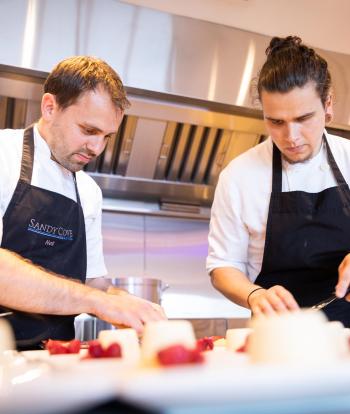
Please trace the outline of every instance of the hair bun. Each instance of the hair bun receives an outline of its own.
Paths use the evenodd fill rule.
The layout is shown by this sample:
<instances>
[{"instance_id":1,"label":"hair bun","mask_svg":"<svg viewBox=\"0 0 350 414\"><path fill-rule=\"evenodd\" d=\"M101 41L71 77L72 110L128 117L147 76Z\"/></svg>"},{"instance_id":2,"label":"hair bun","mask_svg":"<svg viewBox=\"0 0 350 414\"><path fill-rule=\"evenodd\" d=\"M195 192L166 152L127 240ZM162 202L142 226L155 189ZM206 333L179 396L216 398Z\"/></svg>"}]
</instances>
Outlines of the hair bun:
<instances>
[{"instance_id":1,"label":"hair bun","mask_svg":"<svg viewBox=\"0 0 350 414\"><path fill-rule=\"evenodd\" d=\"M273 55L283 49L296 48L300 47L300 46L302 42L301 38L297 36L289 36L285 38L275 37L273 37L267 49L266 50L266 54L269 58L272 54Z\"/></svg>"}]
</instances>

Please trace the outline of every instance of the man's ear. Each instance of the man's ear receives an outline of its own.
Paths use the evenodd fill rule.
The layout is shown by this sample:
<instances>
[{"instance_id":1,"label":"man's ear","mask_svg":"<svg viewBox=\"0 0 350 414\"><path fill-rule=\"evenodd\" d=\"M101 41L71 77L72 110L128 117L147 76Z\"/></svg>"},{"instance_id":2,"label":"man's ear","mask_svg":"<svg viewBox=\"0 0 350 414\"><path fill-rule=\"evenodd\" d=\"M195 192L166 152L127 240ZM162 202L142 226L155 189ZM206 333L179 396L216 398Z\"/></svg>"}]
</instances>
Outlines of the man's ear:
<instances>
[{"instance_id":1,"label":"man's ear","mask_svg":"<svg viewBox=\"0 0 350 414\"><path fill-rule=\"evenodd\" d=\"M325 120L326 124L330 123L332 121L334 113L333 110L333 95L331 94L329 94L326 100L325 105Z\"/></svg>"},{"instance_id":2,"label":"man's ear","mask_svg":"<svg viewBox=\"0 0 350 414\"><path fill-rule=\"evenodd\" d=\"M56 99L54 95L50 93L45 93L42 97L41 103L41 107L42 117L45 121L49 121L51 120L54 113L57 109L57 104Z\"/></svg>"}]
</instances>

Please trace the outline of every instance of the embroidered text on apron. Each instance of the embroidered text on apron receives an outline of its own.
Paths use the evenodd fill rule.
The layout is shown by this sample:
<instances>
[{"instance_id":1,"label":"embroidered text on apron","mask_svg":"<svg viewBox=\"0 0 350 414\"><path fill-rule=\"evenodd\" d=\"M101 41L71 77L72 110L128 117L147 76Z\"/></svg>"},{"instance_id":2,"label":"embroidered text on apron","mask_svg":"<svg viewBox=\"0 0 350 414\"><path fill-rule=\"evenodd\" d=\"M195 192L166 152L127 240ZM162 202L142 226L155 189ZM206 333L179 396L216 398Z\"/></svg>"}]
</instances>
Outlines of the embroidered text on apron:
<instances>
[{"instance_id":1,"label":"embroidered text on apron","mask_svg":"<svg viewBox=\"0 0 350 414\"><path fill-rule=\"evenodd\" d=\"M56 273L84 282L86 277L86 239L84 218L74 174L77 202L60 194L31 185L34 155L34 146L33 127L29 127L24 131L23 150L20 177L11 200L3 218L3 235L1 247L15 252L25 258L30 259L33 263ZM14 315L7 318L14 329L17 345L22 348L35 346L43 340L49 338L66 340L74 338L74 316L43 315L14 311Z\"/></svg>"},{"instance_id":2,"label":"embroidered text on apron","mask_svg":"<svg viewBox=\"0 0 350 414\"><path fill-rule=\"evenodd\" d=\"M324 141L326 147L328 163L339 186L328 188L318 193L309 193L302 191L282 192L282 170L281 153L273 143L273 164L272 187L267 224L262 269L255 282L263 287L268 288L278 284L283 286L292 293L300 306L307 307L315 304L331 295L335 288L338 278L338 267L346 254L350 252L350 190L342 175L333 156L325 136ZM344 300L338 300L327 306L324 311L330 320L339 320L350 327L350 304Z\"/></svg>"}]
</instances>

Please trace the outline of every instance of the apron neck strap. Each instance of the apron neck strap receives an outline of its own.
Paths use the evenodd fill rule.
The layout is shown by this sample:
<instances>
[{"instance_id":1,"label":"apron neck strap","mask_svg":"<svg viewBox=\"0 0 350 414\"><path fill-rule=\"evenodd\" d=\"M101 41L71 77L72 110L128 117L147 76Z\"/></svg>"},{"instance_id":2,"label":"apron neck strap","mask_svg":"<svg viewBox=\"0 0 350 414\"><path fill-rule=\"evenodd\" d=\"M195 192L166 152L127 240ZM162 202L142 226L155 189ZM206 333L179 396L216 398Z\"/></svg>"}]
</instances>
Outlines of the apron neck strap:
<instances>
[{"instance_id":1,"label":"apron neck strap","mask_svg":"<svg viewBox=\"0 0 350 414\"><path fill-rule=\"evenodd\" d=\"M282 190L282 157L280 152L276 145L273 142L273 157L272 182L272 193L281 192Z\"/></svg>"},{"instance_id":2,"label":"apron neck strap","mask_svg":"<svg viewBox=\"0 0 350 414\"><path fill-rule=\"evenodd\" d=\"M344 178L336 162L332 153L328 142L325 135L323 135L323 139L325 143L327 155L327 159L335 178L339 186L343 185L347 186L346 180Z\"/></svg>"},{"instance_id":3,"label":"apron neck strap","mask_svg":"<svg viewBox=\"0 0 350 414\"><path fill-rule=\"evenodd\" d=\"M80 207L81 205L81 203L78 189L76 177L76 173L74 172L72 174L73 176L73 178L76 194L77 203Z\"/></svg>"},{"instance_id":4,"label":"apron neck strap","mask_svg":"<svg viewBox=\"0 0 350 414\"><path fill-rule=\"evenodd\" d=\"M282 192L282 156L277 146L273 143L273 163L272 186L272 192ZM337 182L338 186L347 185L345 180L336 162L332 153L325 134L324 133L322 138L325 145L327 156L328 161L333 174Z\"/></svg>"}]
</instances>

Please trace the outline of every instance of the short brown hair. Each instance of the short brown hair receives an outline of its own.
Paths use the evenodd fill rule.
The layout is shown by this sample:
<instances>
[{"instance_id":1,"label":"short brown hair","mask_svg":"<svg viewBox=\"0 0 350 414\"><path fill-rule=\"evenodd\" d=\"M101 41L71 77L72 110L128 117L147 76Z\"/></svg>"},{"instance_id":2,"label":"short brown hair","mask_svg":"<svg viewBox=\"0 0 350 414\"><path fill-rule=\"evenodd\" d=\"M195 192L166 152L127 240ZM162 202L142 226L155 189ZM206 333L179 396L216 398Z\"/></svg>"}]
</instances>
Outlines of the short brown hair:
<instances>
[{"instance_id":1,"label":"short brown hair","mask_svg":"<svg viewBox=\"0 0 350 414\"><path fill-rule=\"evenodd\" d=\"M118 109L123 111L130 106L123 84L118 74L104 61L95 57L87 56L74 56L59 62L50 73L47 78L44 85L44 92L54 94L58 105L63 109L75 103L82 93L93 90L102 85L110 95L112 101Z\"/></svg>"},{"instance_id":2,"label":"short brown hair","mask_svg":"<svg viewBox=\"0 0 350 414\"><path fill-rule=\"evenodd\" d=\"M268 92L278 92L283 93L288 92L296 87L304 87L309 81L314 82L317 92L323 105L325 105L331 86L331 76L328 67L327 61L315 52L315 50L305 45L299 37L295 36L289 36L285 38L273 37L266 51L267 59L260 72L257 86L259 98L261 98L261 92L264 90Z\"/></svg>"}]
</instances>

